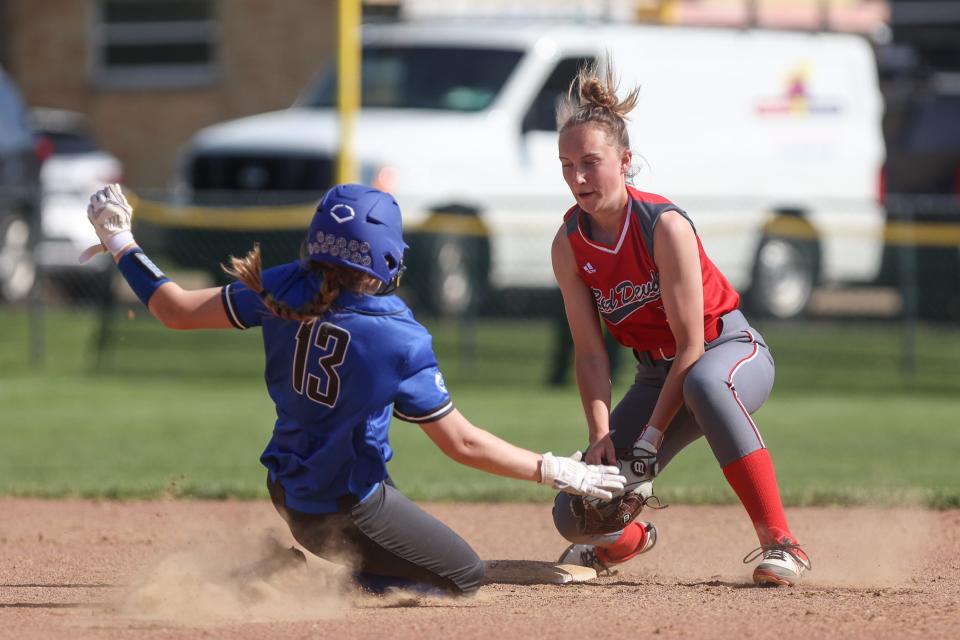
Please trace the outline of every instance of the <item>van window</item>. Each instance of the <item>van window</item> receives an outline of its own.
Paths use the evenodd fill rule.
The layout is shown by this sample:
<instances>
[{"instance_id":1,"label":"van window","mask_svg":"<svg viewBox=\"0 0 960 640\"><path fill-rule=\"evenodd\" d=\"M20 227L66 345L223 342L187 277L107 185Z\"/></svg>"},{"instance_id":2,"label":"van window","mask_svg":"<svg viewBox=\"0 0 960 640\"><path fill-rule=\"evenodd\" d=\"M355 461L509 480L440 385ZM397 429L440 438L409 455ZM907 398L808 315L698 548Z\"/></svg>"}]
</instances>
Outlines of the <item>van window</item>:
<instances>
[{"instance_id":1,"label":"van window","mask_svg":"<svg viewBox=\"0 0 960 640\"><path fill-rule=\"evenodd\" d=\"M540 90L525 117L523 123L524 132L533 130L548 131L556 131L556 108L559 98L567 92L570 84L581 67L593 64L593 58L574 57L560 60Z\"/></svg>"},{"instance_id":2,"label":"van window","mask_svg":"<svg viewBox=\"0 0 960 640\"><path fill-rule=\"evenodd\" d=\"M491 104L522 57L520 50L474 49L455 47L364 47L361 67L361 102L364 107L403 109L427 109L471 112L483 110ZM334 60L315 90L299 103L308 107L333 107L336 103L336 64Z\"/></svg>"}]
</instances>

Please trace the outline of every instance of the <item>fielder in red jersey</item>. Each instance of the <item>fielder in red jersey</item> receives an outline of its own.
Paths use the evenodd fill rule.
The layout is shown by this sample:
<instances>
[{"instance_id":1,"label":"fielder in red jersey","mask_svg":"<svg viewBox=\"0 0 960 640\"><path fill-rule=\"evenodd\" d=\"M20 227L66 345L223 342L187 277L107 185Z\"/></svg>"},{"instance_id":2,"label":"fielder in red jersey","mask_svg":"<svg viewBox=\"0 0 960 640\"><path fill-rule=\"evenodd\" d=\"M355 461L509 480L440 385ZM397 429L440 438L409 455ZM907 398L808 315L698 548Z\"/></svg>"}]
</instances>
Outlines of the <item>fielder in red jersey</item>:
<instances>
[{"instance_id":1,"label":"fielder in red jersey","mask_svg":"<svg viewBox=\"0 0 960 640\"><path fill-rule=\"evenodd\" d=\"M579 276L591 290L597 309L612 334L620 343L637 351L650 351L671 357L676 353L675 338L669 326L661 297L659 271L653 257L653 231L661 215L666 212L676 212L692 223L685 212L662 196L641 192L627 184L627 202L615 245L605 245L591 239L591 217L578 206L571 208L564 217L564 230L576 258ZM709 259L697 237L697 246L703 285L704 313L704 335L707 342L715 340L719 334L718 321L723 315L738 308L740 297L724 276Z\"/></svg>"},{"instance_id":2,"label":"fielder in red jersey","mask_svg":"<svg viewBox=\"0 0 960 640\"><path fill-rule=\"evenodd\" d=\"M558 109L559 153L564 178L577 204L566 213L553 243L552 259L574 345L576 377L588 427L589 445L586 462L617 464L628 479L626 494L610 502L558 495L553 509L558 531L571 542L559 561L593 566L602 571L652 549L658 536L654 524L634 519L639 512L634 506L651 501L655 477L684 447L703 436L750 517L761 545L743 561L761 560L753 572L753 582L763 585L795 585L812 564L788 526L769 452L751 415L763 404L773 387L774 361L763 339L738 309L740 297L708 257L687 213L664 197L636 190L628 184L632 160L625 118L637 102L637 89L620 101L610 60L601 79L596 67L581 70ZM636 381L611 412L610 366L601 336L600 319L619 343L631 348L638 362Z\"/></svg>"}]
</instances>

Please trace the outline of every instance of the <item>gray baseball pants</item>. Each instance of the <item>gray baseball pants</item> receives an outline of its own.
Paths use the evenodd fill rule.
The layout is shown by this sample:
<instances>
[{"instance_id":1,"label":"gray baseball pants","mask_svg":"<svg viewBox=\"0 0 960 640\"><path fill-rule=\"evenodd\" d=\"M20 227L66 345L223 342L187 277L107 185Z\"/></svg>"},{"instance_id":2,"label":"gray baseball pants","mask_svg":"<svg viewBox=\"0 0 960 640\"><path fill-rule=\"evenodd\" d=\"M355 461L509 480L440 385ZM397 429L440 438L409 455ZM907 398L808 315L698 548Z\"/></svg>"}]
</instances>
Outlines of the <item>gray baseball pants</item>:
<instances>
[{"instance_id":1,"label":"gray baseball pants","mask_svg":"<svg viewBox=\"0 0 960 640\"><path fill-rule=\"evenodd\" d=\"M391 587L421 588L426 587L453 595L471 595L477 591L484 576L484 565L469 544L440 521L422 510L394 487L390 481L381 482L379 489L362 501L344 497L337 513L325 514L308 514L286 507L283 486L267 477L267 483L271 499L278 512L288 524L293 537L306 549L317 556L335 562L351 562L359 585L376 591Z\"/></svg>"},{"instance_id":2,"label":"gray baseball pants","mask_svg":"<svg viewBox=\"0 0 960 640\"><path fill-rule=\"evenodd\" d=\"M774 361L762 337L748 322L739 310L723 315L721 334L707 345L705 352L688 373L683 386L684 404L668 427L658 453L661 472L681 450L702 436L706 438L721 468L765 446L751 414L761 407L769 395L774 381ZM651 415L671 365L669 360L653 360L646 354L640 354L634 383L613 411L610 418L611 438L616 448L631 448ZM584 536L579 530L579 520L570 509L572 496L561 492L555 499L553 514L556 527L565 538L574 543L599 544L613 542L608 536Z\"/></svg>"}]
</instances>

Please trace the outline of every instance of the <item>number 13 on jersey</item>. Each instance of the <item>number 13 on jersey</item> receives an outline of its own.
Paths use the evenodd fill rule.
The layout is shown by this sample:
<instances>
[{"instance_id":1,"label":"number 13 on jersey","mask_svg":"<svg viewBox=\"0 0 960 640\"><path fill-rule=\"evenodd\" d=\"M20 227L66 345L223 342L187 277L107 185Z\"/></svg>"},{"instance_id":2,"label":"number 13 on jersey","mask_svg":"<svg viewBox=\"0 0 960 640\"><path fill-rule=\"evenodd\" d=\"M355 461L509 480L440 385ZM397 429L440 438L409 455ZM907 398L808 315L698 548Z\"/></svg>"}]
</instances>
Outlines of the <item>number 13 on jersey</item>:
<instances>
[{"instance_id":1,"label":"number 13 on jersey","mask_svg":"<svg viewBox=\"0 0 960 640\"><path fill-rule=\"evenodd\" d=\"M307 396L311 401L330 407L335 406L340 390L340 379L337 369L344 361L351 336L349 332L342 328L327 322L319 323L313 321L301 323L296 336L296 345L293 365L292 382L294 389L298 394ZM321 356L315 361L320 367L319 375L310 372L309 359L312 353L316 355L313 347L320 351Z\"/></svg>"}]
</instances>

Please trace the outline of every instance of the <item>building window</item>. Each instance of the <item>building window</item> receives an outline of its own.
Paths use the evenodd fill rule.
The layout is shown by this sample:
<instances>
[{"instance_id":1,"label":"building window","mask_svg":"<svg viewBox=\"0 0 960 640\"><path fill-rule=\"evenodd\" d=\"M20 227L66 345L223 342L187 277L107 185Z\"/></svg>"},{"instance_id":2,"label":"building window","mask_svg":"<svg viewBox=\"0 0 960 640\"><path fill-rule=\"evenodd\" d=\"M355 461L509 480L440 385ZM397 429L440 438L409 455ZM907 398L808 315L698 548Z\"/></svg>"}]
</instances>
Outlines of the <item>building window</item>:
<instances>
[{"instance_id":1,"label":"building window","mask_svg":"<svg viewBox=\"0 0 960 640\"><path fill-rule=\"evenodd\" d=\"M216 67L216 27L214 17L214 0L99 0L94 32L95 59L95 79L100 85L122 88L164 87L177 88L208 85L214 80Z\"/></svg>"}]
</instances>

